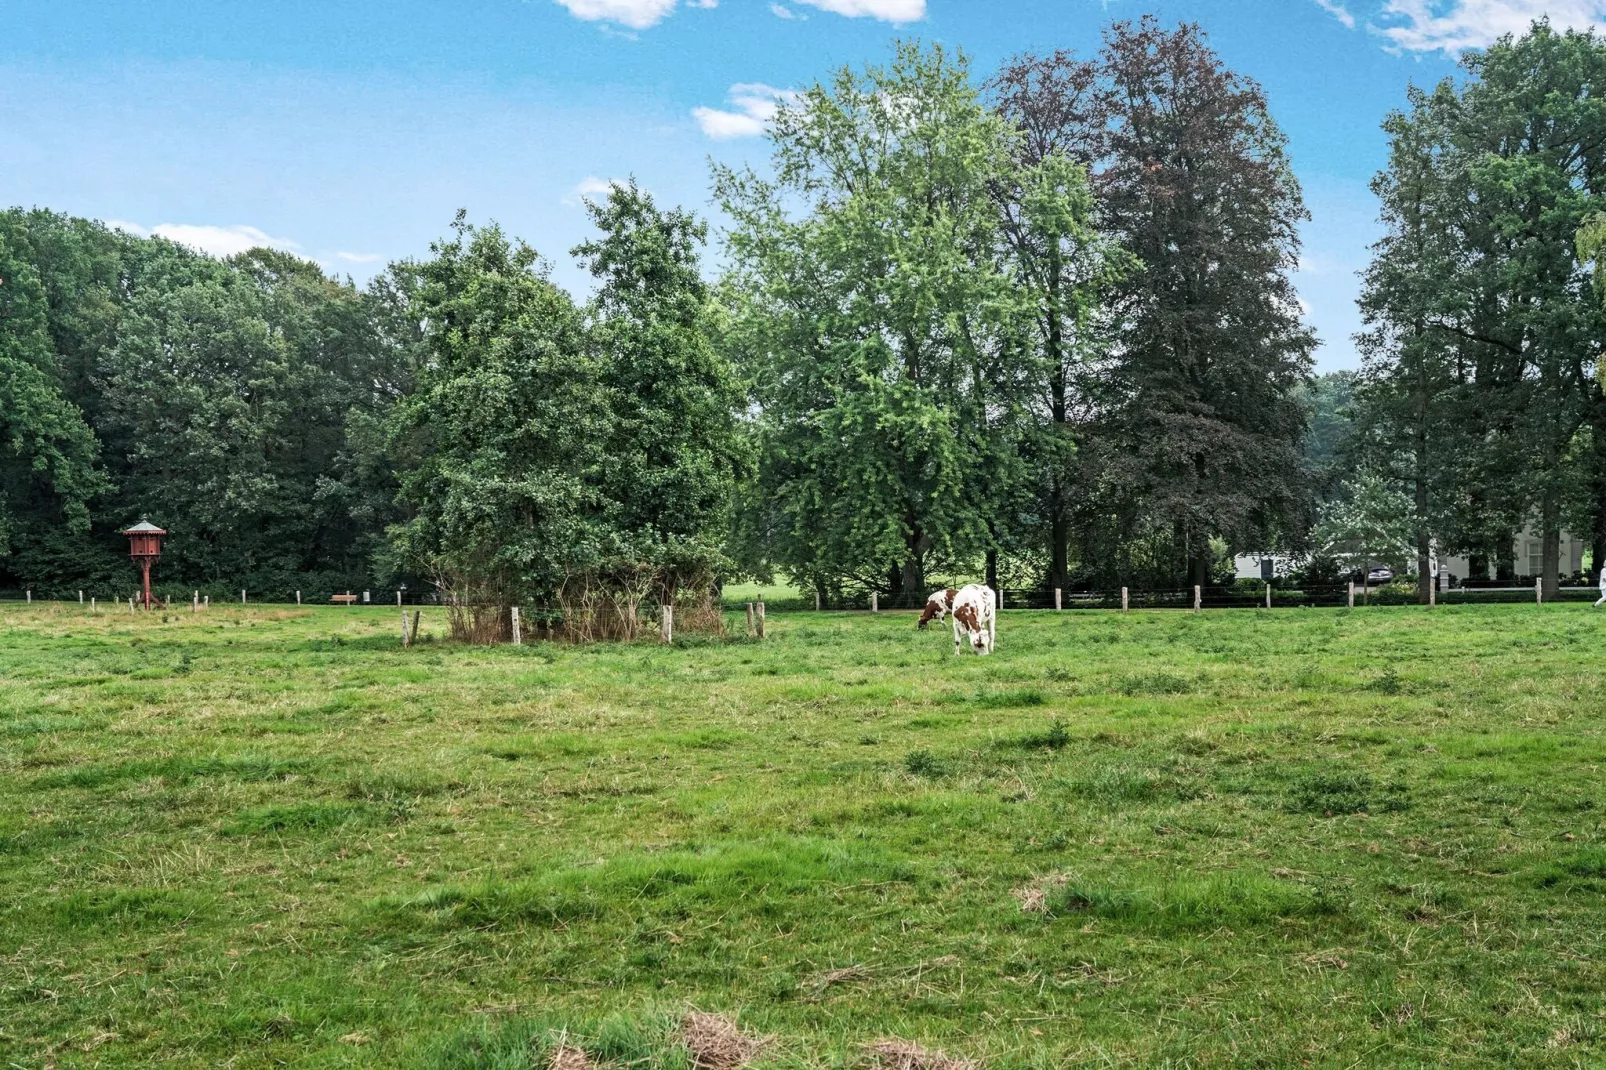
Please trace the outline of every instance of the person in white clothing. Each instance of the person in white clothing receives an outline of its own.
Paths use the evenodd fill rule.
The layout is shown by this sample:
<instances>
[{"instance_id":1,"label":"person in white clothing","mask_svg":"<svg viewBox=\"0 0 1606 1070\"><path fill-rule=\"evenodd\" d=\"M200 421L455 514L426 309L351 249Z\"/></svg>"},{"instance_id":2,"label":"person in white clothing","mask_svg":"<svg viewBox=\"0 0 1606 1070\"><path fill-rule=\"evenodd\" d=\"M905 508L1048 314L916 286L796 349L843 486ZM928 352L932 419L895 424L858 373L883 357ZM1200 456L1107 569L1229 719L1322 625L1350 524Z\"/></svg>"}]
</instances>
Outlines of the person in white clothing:
<instances>
[{"instance_id":1,"label":"person in white clothing","mask_svg":"<svg viewBox=\"0 0 1606 1070\"><path fill-rule=\"evenodd\" d=\"M1606 566L1603 566L1600 573L1599 584L1601 592L1601 597L1593 606L1598 609L1602 604L1606 604Z\"/></svg>"}]
</instances>

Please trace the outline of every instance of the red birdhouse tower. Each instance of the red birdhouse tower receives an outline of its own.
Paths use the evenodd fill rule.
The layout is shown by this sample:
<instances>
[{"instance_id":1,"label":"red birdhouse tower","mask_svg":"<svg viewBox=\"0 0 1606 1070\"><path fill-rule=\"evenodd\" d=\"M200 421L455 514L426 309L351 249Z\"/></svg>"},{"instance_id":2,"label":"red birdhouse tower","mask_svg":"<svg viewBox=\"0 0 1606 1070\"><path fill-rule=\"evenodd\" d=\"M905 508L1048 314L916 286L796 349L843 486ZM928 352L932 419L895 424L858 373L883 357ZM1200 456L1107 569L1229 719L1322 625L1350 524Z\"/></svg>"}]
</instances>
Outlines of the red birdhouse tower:
<instances>
[{"instance_id":1,"label":"red birdhouse tower","mask_svg":"<svg viewBox=\"0 0 1606 1070\"><path fill-rule=\"evenodd\" d=\"M130 538L130 558L141 567L143 578L143 604L148 611L152 606L153 600L150 584L150 569L161 554L161 540L168 532L150 523L147 518L142 517L141 522L121 531Z\"/></svg>"}]
</instances>

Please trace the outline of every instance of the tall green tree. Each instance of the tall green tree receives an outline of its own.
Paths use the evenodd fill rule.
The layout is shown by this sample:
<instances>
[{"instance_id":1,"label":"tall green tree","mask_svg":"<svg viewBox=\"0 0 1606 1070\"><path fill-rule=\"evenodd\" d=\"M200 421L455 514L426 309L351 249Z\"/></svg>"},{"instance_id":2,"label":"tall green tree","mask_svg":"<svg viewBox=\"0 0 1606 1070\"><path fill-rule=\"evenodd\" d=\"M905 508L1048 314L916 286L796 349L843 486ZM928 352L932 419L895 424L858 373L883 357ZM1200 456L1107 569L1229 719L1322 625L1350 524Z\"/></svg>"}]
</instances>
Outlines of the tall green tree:
<instances>
[{"instance_id":1,"label":"tall green tree","mask_svg":"<svg viewBox=\"0 0 1606 1070\"><path fill-rule=\"evenodd\" d=\"M107 486L97 466L98 444L80 412L64 394L60 368L49 335L45 291L35 267L26 260L15 231L15 221L0 215L0 557L8 553L16 524L23 522L66 524L69 530L83 532L89 527L91 501Z\"/></svg>"},{"instance_id":2,"label":"tall green tree","mask_svg":"<svg viewBox=\"0 0 1606 1070\"><path fill-rule=\"evenodd\" d=\"M1258 84L1226 67L1196 25L1169 31L1147 16L1138 23L1118 23L1107 31L1101 56L1096 181L1103 226L1142 264L1113 290L1116 342L1099 371L1104 393L1099 417L1102 500L1171 532L1192 584L1211 583L1213 536L1240 547L1297 541L1309 523L1309 496L1299 450L1306 420L1298 392L1310 373L1314 337L1302 323L1290 274L1298 262L1298 226L1307 214L1286 153L1286 141Z\"/></svg>"},{"instance_id":3,"label":"tall green tree","mask_svg":"<svg viewBox=\"0 0 1606 1070\"><path fill-rule=\"evenodd\" d=\"M605 199L588 203L589 214L602 236L573 250L600 283L588 311L588 340L612 414L600 489L607 502L607 520L623 554L661 559L663 579L673 586L679 578L714 569L727 531L735 482L746 466L746 453L736 418L745 400L726 353L715 345L712 298L700 271L699 250L706 240L706 224L678 209L664 211L634 181L612 188Z\"/></svg>"},{"instance_id":4,"label":"tall green tree","mask_svg":"<svg viewBox=\"0 0 1606 1070\"><path fill-rule=\"evenodd\" d=\"M1012 437L1000 428L1019 408L1007 371L1020 352L1023 301L1001 261L996 188L1016 181L1012 131L983 105L964 56L904 41L887 66L842 71L779 108L771 134L774 178L716 167L716 196L735 224L729 236L739 316L753 326L743 333L755 401L760 464L752 506L764 512L774 555L798 577L824 590L848 583L908 598L923 590L932 562L985 553L994 543L988 520L1018 473Z\"/></svg>"},{"instance_id":5,"label":"tall green tree","mask_svg":"<svg viewBox=\"0 0 1606 1070\"><path fill-rule=\"evenodd\" d=\"M611 420L598 359L586 348L581 314L570 298L550 281L546 265L529 245L511 242L497 226L474 227L460 213L451 238L431 245L433 256L416 267L420 283L414 306L425 327L425 357L414 389L397 407L391 428L391 447L401 461L401 498L412 514L393 532L401 555L430 571L450 595L465 601L505 603L514 598L553 595L573 568L591 566L606 550L598 470Z\"/></svg>"},{"instance_id":6,"label":"tall green tree","mask_svg":"<svg viewBox=\"0 0 1606 1070\"><path fill-rule=\"evenodd\" d=\"M1410 491L1420 602L1429 603L1432 578L1429 562L1436 535L1451 547L1464 540L1452 534L1451 503L1463 492L1466 469L1456 464L1482 445L1465 433L1466 378L1454 339L1433 326L1445 312L1447 295L1439 283L1456 268L1460 184L1453 164L1436 150L1444 135L1425 96L1413 90L1411 112L1392 115L1383 125L1390 138L1389 166L1372 181L1386 231L1374 248L1360 303L1369 329L1357 338L1366 361L1359 394L1361 441L1367 460Z\"/></svg>"},{"instance_id":7,"label":"tall green tree","mask_svg":"<svg viewBox=\"0 0 1606 1070\"><path fill-rule=\"evenodd\" d=\"M997 187L1007 267L1029 304L1030 331L1017 367L1032 418L1025 441L1030 478L1024 486L1024 520L1047 545L1046 586L1059 589L1070 585L1070 543L1078 430L1087 410L1089 362L1107 342L1100 297L1129 267L1128 259L1096 230L1095 203L1086 172L1095 161L1098 69L1062 51L1044 56L1026 54L1008 61L987 86L998 111L1015 129L1016 173Z\"/></svg>"},{"instance_id":8,"label":"tall green tree","mask_svg":"<svg viewBox=\"0 0 1606 1070\"><path fill-rule=\"evenodd\" d=\"M1421 396L1423 379L1464 383L1448 421L1457 438L1455 476L1464 488L1456 543L1486 545L1505 557L1518 524L1531 523L1541 538L1541 585L1552 596L1559 584L1561 528L1568 499L1589 483L1589 449L1581 447L1596 395L1598 354L1606 343L1606 311L1591 294L1589 273L1574 248L1579 228L1601 207L1606 181L1606 48L1592 33L1557 32L1541 20L1523 37L1508 36L1461 61L1467 76L1416 96L1410 113L1390 121L1397 148L1437 191L1429 212L1432 245L1415 271L1427 271L1428 279L1388 281L1392 260L1409 258L1386 245L1380 250L1377 295L1394 303L1385 373L1399 384L1394 397ZM1382 180L1385 187L1408 188L1407 166L1396 162ZM1427 427L1433 420L1395 417L1396 427Z\"/></svg>"}]
</instances>

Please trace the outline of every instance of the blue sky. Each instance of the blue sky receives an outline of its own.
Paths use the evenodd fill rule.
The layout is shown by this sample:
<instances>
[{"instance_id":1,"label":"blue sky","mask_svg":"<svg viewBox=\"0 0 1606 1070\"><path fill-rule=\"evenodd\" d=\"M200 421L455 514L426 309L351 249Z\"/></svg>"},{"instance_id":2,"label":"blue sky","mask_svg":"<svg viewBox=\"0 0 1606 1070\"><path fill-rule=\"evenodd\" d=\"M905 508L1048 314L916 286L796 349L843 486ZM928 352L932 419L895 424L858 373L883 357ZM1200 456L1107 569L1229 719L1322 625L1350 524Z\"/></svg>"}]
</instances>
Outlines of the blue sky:
<instances>
[{"instance_id":1,"label":"blue sky","mask_svg":"<svg viewBox=\"0 0 1606 1070\"><path fill-rule=\"evenodd\" d=\"M1168 22L1198 20L1229 64L1265 85L1312 211L1298 287L1324 344L1317 357L1322 369L1354 366L1355 278L1377 229L1368 182L1385 157L1378 125L1412 81L1427 85L1454 71L1454 55L1545 13L1565 25L1606 24L1606 0L665 0L297 0L254 4L193 0L0 0L0 204L40 205L167 234L220 254L260 241L284 246L362 280L396 257L424 252L462 206L476 220L496 219L551 258L559 281L579 291L586 283L566 254L588 232L580 198L612 179L632 174L659 198L708 212L708 160L764 160L763 121L772 92L807 85L841 64L881 60L894 37L913 36L963 47L983 74L1014 52L1064 47L1089 54L1106 22L1152 12Z\"/></svg>"}]
</instances>

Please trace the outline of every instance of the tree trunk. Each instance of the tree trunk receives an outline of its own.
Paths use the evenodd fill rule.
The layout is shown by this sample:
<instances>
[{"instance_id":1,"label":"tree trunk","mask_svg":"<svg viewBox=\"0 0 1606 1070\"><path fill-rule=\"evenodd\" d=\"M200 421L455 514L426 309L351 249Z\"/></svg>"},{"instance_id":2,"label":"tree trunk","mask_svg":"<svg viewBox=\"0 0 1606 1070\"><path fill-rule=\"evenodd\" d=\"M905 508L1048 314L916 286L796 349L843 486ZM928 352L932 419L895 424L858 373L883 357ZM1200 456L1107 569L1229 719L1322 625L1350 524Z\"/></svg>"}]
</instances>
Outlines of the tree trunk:
<instances>
[{"instance_id":1,"label":"tree trunk","mask_svg":"<svg viewBox=\"0 0 1606 1070\"><path fill-rule=\"evenodd\" d=\"M1497 533L1496 537L1495 560L1496 581L1509 586L1516 581L1515 562L1515 537L1508 529Z\"/></svg>"},{"instance_id":2,"label":"tree trunk","mask_svg":"<svg viewBox=\"0 0 1606 1070\"><path fill-rule=\"evenodd\" d=\"M1594 513L1592 527L1591 549L1592 567L1597 572L1606 567L1606 478L1598 478L1593 488Z\"/></svg>"},{"instance_id":3,"label":"tree trunk","mask_svg":"<svg viewBox=\"0 0 1606 1070\"><path fill-rule=\"evenodd\" d=\"M1420 605L1428 605L1432 597L1431 588L1436 578L1432 575L1430 539L1425 529L1419 526L1417 536L1418 595Z\"/></svg>"},{"instance_id":4,"label":"tree trunk","mask_svg":"<svg viewBox=\"0 0 1606 1070\"><path fill-rule=\"evenodd\" d=\"M1053 470L1050 481L1049 515L1050 519L1050 548L1049 589L1062 589L1068 586L1068 557L1067 548L1069 533L1067 496L1059 449L1061 437L1068 437L1068 393L1066 368L1063 354L1064 340L1059 316L1051 311L1048 326L1045 355L1052 364L1050 383L1052 431L1054 435ZM1057 308L1061 270L1059 249L1055 247L1051 252L1051 297Z\"/></svg>"},{"instance_id":5,"label":"tree trunk","mask_svg":"<svg viewBox=\"0 0 1606 1070\"><path fill-rule=\"evenodd\" d=\"M996 549L989 548L986 552L985 559L985 584L995 591L999 590L997 562L998 558Z\"/></svg>"},{"instance_id":6,"label":"tree trunk","mask_svg":"<svg viewBox=\"0 0 1606 1070\"><path fill-rule=\"evenodd\" d=\"M1541 591L1545 602L1553 601L1558 594L1560 566L1560 494L1553 488L1547 488L1542 497L1541 506L1541 548L1542 560Z\"/></svg>"},{"instance_id":7,"label":"tree trunk","mask_svg":"<svg viewBox=\"0 0 1606 1070\"><path fill-rule=\"evenodd\" d=\"M1212 557L1208 535L1194 534L1191 540L1189 568L1189 586L1211 587L1211 573Z\"/></svg>"},{"instance_id":8,"label":"tree trunk","mask_svg":"<svg viewBox=\"0 0 1606 1070\"><path fill-rule=\"evenodd\" d=\"M901 593L903 582L903 567L895 560L889 565L888 582L888 590L889 596L894 598Z\"/></svg>"},{"instance_id":9,"label":"tree trunk","mask_svg":"<svg viewBox=\"0 0 1606 1070\"><path fill-rule=\"evenodd\" d=\"M1068 550L1069 528L1064 491L1057 473L1053 480L1050 497L1050 563L1048 585L1049 589L1062 589L1068 587Z\"/></svg>"}]
</instances>

